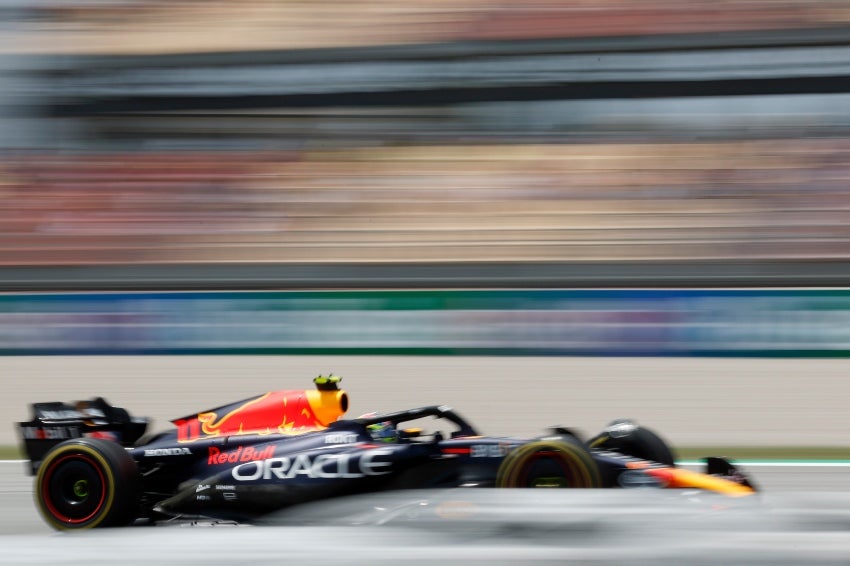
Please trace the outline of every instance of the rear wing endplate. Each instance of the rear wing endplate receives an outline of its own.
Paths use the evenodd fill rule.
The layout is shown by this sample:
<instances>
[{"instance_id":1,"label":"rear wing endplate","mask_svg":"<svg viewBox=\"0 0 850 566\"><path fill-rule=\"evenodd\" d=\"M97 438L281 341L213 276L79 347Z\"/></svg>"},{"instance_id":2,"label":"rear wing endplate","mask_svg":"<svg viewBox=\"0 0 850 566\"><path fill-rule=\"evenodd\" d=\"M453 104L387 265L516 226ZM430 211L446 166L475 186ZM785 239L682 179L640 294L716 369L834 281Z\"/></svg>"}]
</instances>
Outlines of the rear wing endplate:
<instances>
[{"instance_id":1,"label":"rear wing endplate","mask_svg":"<svg viewBox=\"0 0 850 566\"><path fill-rule=\"evenodd\" d=\"M18 423L20 437L24 451L30 463L30 473L34 475L47 452L56 445L66 440L84 437L95 437L113 440L125 446L130 446L143 435L147 428L149 420L144 418L131 417L125 409L113 406L100 396L89 400L77 401L72 404L61 402L41 402L31 404L32 420Z\"/></svg>"}]
</instances>

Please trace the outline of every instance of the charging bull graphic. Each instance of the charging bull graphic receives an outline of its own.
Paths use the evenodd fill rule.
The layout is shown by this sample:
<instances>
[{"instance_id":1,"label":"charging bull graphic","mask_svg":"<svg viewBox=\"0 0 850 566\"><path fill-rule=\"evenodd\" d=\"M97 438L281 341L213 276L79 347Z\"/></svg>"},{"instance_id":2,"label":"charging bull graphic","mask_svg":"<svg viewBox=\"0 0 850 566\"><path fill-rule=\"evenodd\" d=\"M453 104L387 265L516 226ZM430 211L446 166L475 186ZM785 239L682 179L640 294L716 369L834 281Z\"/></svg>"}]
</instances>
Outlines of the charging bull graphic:
<instances>
[{"instance_id":1,"label":"charging bull graphic","mask_svg":"<svg viewBox=\"0 0 850 566\"><path fill-rule=\"evenodd\" d=\"M246 435L293 434L325 428L344 414L349 406L346 392L337 388L338 376L319 376L313 380L317 386L317 390L289 390L269 392L254 398L172 421L178 428L178 442L189 442L202 438L217 436Z\"/></svg>"}]
</instances>

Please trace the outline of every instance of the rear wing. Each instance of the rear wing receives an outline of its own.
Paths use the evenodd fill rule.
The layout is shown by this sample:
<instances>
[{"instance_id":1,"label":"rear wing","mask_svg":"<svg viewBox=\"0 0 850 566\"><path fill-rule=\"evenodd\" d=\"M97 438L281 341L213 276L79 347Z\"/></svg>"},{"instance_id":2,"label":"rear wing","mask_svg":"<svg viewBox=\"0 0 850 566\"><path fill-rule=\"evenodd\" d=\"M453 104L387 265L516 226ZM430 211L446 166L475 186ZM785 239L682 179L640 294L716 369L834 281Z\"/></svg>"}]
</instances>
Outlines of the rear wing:
<instances>
[{"instance_id":1,"label":"rear wing","mask_svg":"<svg viewBox=\"0 0 850 566\"><path fill-rule=\"evenodd\" d=\"M100 396L86 401L77 401L72 404L60 402L44 402L31 404L32 420L18 423L20 436L26 456L30 462L30 474L35 475L42 460L49 450L65 440L87 436L113 440L124 446L130 446L142 436L147 428L150 419L133 417L123 408L113 406Z\"/></svg>"}]
</instances>

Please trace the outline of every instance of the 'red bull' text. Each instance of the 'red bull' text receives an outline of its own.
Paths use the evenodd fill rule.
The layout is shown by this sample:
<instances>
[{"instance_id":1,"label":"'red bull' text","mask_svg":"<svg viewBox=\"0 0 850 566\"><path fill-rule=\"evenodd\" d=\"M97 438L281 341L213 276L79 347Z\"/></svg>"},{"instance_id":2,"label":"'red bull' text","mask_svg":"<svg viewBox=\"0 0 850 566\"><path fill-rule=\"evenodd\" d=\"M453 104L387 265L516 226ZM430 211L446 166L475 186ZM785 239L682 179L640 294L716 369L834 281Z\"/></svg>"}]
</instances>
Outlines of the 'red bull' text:
<instances>
[{"instance_id":1,"label":"'red bull' text","mask_svg":"<svg viewBox=\"0 0 850 566\"><path fill-rule=\"evenodd\" d=\"M257 460L265 460L274 456L274 446L267 446L266 448L259 450L251 446L244 447L240 446L234 450L223 452L217 447L209 447L208 460L208 465L245 462L249 462Z\"/></svg>"}]
</instances>

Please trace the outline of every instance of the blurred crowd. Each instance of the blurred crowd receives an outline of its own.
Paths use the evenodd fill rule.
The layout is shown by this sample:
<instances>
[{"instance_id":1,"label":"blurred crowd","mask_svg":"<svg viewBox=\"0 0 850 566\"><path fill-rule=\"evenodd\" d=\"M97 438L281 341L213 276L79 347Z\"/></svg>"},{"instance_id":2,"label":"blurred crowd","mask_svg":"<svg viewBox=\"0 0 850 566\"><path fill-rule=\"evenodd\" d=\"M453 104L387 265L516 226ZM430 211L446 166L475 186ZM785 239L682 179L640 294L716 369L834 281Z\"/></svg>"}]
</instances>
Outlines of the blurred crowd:
<instances>
[{"instance_id":1,"label":"blurred crowd","mask_svg":"<svg viewBox=\"0 0 850 566\"><path fill-rule=\"evenodd\" d=\"M576 135L556 141L505 131L527 118L519 112L495 135L464 136L431 123L425 107L415 117L385 115L364 138L327 140L346 128L342 113L305 123L293 112L280 127L309 140L292 149L209 149L166 152L151 148L93 150L91 145L74 149L34 148L0 155L0 265L32 265L219 262L698 260L847 259L850 252L850 134L847 126L811 137L806 125L760 135L735 130L735 114L728 114L722 131L705 140L680 134L676 143L617 120L642 120L646 115L611 115L606 138ZM413 3L384 0L116 1L48 1L5 4L17 8L17 25L5 29L5 51L54 53L163 53L362 46L366 45L729 32L841 26L850 22L850 4L828 0L531 0L517 3L498 0L431 0ZM174 124L190 115L130 115L138 130L164 122ZM258 115L247 127L243 116L228 115L227 127L240 131L274 119ZM226 122L214 115L204 122L210 140ZM89 124L108 132L109 119L95 118ZM36 34L36 41L14 41L14 34ZM429 138L408 134L419 130L443 132ZM440 115L448 129L455 108ZM840 104L825 116L841 114ZM108 135L96 147L109 147Z\"/></svg>"},{"instance_id":2,"label":"blurred crowd","mask_svg":"<svg viewBox=\"0 0 850 566\"><path fill-rule=\"evenodd\" d=\"M286 152L242 152L41 154L0 167L0 233L0 265L27 264L184 262L503 261L788 259L817 258L847 259L850 252L850 137L678 143L595 143L504 145L439 145Z\"/></svg>"},{"instance_id":3,"label":"blurred crowd","mask_svg":"<svg viewBox=\"0 0 850 566\"><path fill-rule=\"evenodd\" d=\"M527 0L518 3L501 0L431 0L416 2L400 2L389 0L254 0L180 1L142 0L45 0L20 4L24 12L42 34L37 44L19 45L14 48L47 51L61 49L72 52L135 53L190 51L222 51L252 49L282 49L462 41L695 33L816 27L847 23L850 18L850 6L843 2L825 0Z\"/></svg>"}]
</instances>

